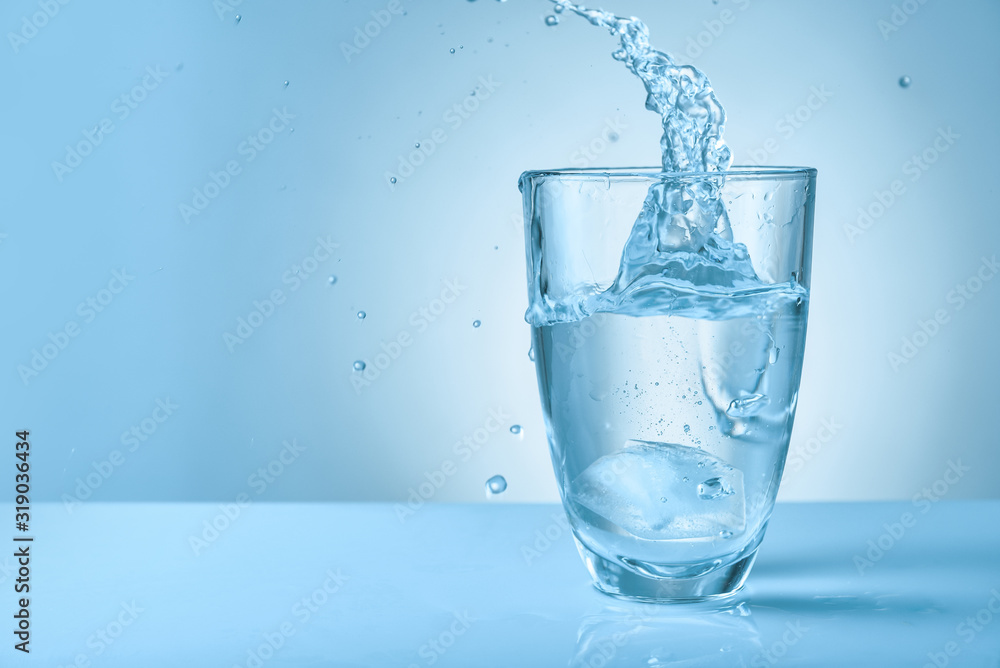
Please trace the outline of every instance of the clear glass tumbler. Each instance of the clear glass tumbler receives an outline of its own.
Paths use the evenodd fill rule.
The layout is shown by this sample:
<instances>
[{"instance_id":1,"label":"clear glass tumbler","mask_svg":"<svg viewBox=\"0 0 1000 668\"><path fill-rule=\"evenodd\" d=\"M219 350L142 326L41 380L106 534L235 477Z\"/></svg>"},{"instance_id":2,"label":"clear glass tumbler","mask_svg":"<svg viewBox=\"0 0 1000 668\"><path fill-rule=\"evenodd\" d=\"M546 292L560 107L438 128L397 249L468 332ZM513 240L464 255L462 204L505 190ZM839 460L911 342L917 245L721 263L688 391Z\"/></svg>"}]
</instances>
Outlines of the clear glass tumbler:
<instances>
[{"instance_id":1,"label":"clear glass tumbler","mask_svg":"<svg viewBox=\"0 0 1000 668\"><path fill-rule=\"evenodd\" d=\"M671 174L653 169L593 169L525 172L519 182L524 204L532 344L551 454L560 492L581 555L599 590L625 598L653 601L699 600L731 594L745 582L772 510L788 448L802 366L808 302L816 170L805 168L734 168L728 172ZM688 252L669 253L673 239L656 229L642 231L636 220L655 192L657 196L712 192L725 207L714 237L698 247L685 231ZM643 258L628 250L636 240L669 250L646 268ZM745 263L738 281L713 265L729 261Z\"/></svg>"}]
</instances>

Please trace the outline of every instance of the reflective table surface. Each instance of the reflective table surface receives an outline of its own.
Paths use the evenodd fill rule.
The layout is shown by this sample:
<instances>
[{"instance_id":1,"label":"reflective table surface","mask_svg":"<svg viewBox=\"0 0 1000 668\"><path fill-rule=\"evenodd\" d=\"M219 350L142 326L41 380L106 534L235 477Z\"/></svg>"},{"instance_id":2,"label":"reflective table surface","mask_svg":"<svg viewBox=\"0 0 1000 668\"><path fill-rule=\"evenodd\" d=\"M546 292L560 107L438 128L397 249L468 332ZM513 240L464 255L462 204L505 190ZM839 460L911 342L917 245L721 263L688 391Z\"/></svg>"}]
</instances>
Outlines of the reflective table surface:
<instances>
[{"instance_id":1,"label":"reflective table surface","mask_svg":"<svg viewBox=\"0 0 1000 668\"><path fill-rule=\"evenodd\" d=\"M34 508L30 548L30 655L14 650L17 566L13 547L0 556L0 606L4 620L1 666L403 666L985 666L1000 667L1000 501L926 503L778 504L747 586L728 604L648 605L616 600L593 590L558 505L426 505L405 516L394 504L82 504L69 511L59 503Z\"/></svg>"}]
</instances>

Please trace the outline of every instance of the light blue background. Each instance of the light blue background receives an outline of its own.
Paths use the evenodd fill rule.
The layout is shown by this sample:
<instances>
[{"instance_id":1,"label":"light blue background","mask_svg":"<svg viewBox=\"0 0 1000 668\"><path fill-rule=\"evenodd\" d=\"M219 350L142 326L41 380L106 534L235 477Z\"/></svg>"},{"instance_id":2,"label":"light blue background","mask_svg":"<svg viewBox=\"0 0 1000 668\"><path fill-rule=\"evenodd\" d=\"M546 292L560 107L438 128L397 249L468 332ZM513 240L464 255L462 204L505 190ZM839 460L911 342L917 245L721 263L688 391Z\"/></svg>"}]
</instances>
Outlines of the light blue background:
<instances>
[{"instance_id":1,"label":"light blue background","mask_svg":"<svg viewBox=\"0 0 1000 668\"><path fill-rule=\"evenodd\" d=\"M658 118L644 109L640 84L610 57L614 39L570 16L547 28L543 0L400 0L404 16L386 11L389 2L244 2L230 12L208 2L69 2L15 50L10 38L40 8L37 0L11 0L0 10L3 149L0 234L0 283L6 308L0 355L0 438L13 451L14 429L31 429L37 500L65 500L96 469L112 470L86 500L233 500L242 492L263 500L403 500L428 477L444 480L433 501L484 500L483 482L498 472L511 484L499 501L550 501L556 498L528 346L525 279L517 174L528 168L657 164ZM960 311L947 295L1000 250L991 162L1000 145L997 123L1000 5L992 1L926 2L895 31L883 35L877 22L891 19L892 2L622 1L605 7L645 18L654 44L706 70L729 114L727 138L741 164L767 145L767 163L816 166L820 171L809 338L797 421L782 499L908 499L943 476L952 461L970 469L946 493L953 498L1000 496L1000 452L996 428L1000 280L989 281ZM276 288L287 300L231 353L223 336ZM51 166L105 117L115 129L61 182ZM366 388L351 386L355 359L374 365L381 346L404 333L413 341ZM941 308L950 319L911 360L894 371L887 357ZM178 209L233 159L242 171L188 224ZM907 191L862 235L849 239L845 228L898 178ZM24 381L18 371L70 320L81 329L40 373ZM960 137L914 183L903 165L949 128ZM439 128L446 141L391 190L385 175ZM277 107L295 117L252 162L240 144L267 125ZM77 305L96 297L121 267L135 277L91 323ZM318 237L340 245L296 290L282 278L316 249ZM148 66L168 74L125 119L112 104L141 82ZM487 426L493 409L504 424L465 462L453 444ZM391 19L349 62L342 48L383 9ZM419 309L433 307L446 279L463 285L459 296L422 330ZM794 131L778 123L809 100L813 87L833 93ZM483 77L497 88L457 125L448 109L467 100ZM269 480L253 474L280 455L286 440L304 449ZM156 430L132 453L121 435L144 420ZM160 399L179 406L163 423L149 422ZM603 142L610 123L621 138ZM117 449L121 465L104 464ZM523 424L522 439L507 429Z\"/></svg>"}]
</instances>

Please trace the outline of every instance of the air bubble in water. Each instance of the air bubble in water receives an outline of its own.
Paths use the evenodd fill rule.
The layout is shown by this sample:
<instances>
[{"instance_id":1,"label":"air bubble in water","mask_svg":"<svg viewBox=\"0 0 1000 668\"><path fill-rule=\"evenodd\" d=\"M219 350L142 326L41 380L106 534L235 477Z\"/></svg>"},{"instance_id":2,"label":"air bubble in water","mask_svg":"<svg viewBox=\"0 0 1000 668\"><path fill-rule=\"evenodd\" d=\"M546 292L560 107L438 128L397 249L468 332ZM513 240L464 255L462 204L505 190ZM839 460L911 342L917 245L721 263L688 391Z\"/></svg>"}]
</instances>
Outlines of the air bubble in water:
<instances>
[{"instance_id":1,"label":"air bubble in water","mask_svg":"<svg viewBox=\"0 0 1000 668\"><path fill-rule=\"evenodd\" d=\"M545 17L545 21L546 25L551 26L556 26L559 22L559 18L554 15L549 15Z\"/></svg>"},{"instance_id":2,"label":"air bubble in water","mask_svg":"<svg viewBox=\"0 0 1000 668\"><path fill-rule=\"evenodd\" d=\"M334 275L330 275L328 279L328 284L333 285L337 282L338 278Z\"/></svg>"},{"instance_id":3,"label":"air bubble in water","mask_svg":"<svg viewBox=\"0 0 1000 668\"><path fill-rule=\"evenodd\" d=\"M390 178L390 183L394 184L397 182L397 178L393 176L393 177Z\"/></svg>"},{"instance_id":4,"label":"air bubble in water","mask_svg":"<svg viewBox=\"0 0 1000 668\"><path fill-rule=\"evenodd\" d=\"M472 322L474 328L479 328L481 325L481 321L477 319Z\"/></svg>"},{"instance_id":5,"label":"air bubble in water","mask_svg":"<svg viewBox=\"0 0 1000 668\"><path fill-rule=\"evenodd\" d=\"M903 75L899 80L899 86L903 88L907 88L911 85L912 81L909 76Z\"/></svg>"},{"instance_id":6,"label":"air bubble in water","mask_svg":"<svg viewBox=\"0 0 1000 668\"><path fill-rule=\"evenodd\" d=\"M690 433L690 425L686 424L683 427L685 433Z\"/></svg>"},{"instance_id":7,"label":"air bubble in water","mask_svg":"<svg viewBox=\"0 0 1000 668\"><path fill-rule=\"evenodd\" d=\"M780 353L780 348L776 347L771 347L769 354L769 363L773 365L778 361Z\"/></svg>"},{"instance_id":8,"label":"air bubble in water","mask_svg":"<svg viewBox=\"0 0 1000 668\"><path fill-rule=\"evenodd\" d=\"M516 424L511 426L509 430L512 434L516 435L520 435L522 432L522 427Z\"/></svg>"},{"instance_id":9,"label":"air bubble in water","mask_svg":"<svg viewBox=\"0 0 1000 668\"><path fill-rule=\"evenodd\" d=\"M728 530L722 530L724 531L720 531L719 536L724 539L727 539L732 537L733 536L733 532Z\"/></svg>"},{"instance_id":10,"label":"air bubble in water","mask_svg":"<svg viewBox=\"0 0 1000 668\"><path fill-rule=\"evenodd\" d=\"M236 14L235 16L235 20L236 24L239 24L242 18L242 17L240 14Z\"/></svg>"},{"instance_id":11,"label":"air bubble in water","mask_svg":"<svg viewBox=\"0 0 1000 668\"><path fill-rule=\"evenodd\" d=\"M698 494L701 499L706 500L710 500L733 494L733 490L729 487L718 477L713 477L698 485Z\"/></svg>"},{"instance_id":12,"label":"air bubble in water","mask_svg":"<svg viewBox=\"0 0 1000 668\"><path fill-rule=\"evenodd\" d=\"M735 418L743 418L752 416L757 414L771 402L768 396L763 394L752 394L747 396L738 398L733 400L725 411L728 416Z\"/></svg>"},{"instance_id":13,"label":"air bubble in water","mask_svg":"<svg viewBox=\"0 0 1000 668\"><path fill-rule=\"evenodd\" d=\"M283 86L286 87L288 87L290 82L288 81L290 80L286 80L283 82Z\"/></svg>"},{"instance_id":14,"label":"air bubble in water","mask_svg":"<svg viewBox=\"0 0 1000 668\"><path fill-rule=\"evenodd\" d=\"M365 362L361 360L358 360L354 362L353 367L355 371L363 371L366 367L366 366Z\"/></svg>"},{"instance_id":15,"label":"air bubble in water","mask_svg":"<svg viewBox=\"0 0 1000 668\"><path fill-rule=\"evenodd\" d=\"M415 143L415 148L420 148L420 143L418 142Z\"/></svg>"},{"instance_id":16,"label":"air bubble in water","mask_svg":"<svg viewBox=\"0 0 1000 668\"><path fill-rule=\"evenodd\" d=\"M455 54L456 50L454 48L450 48L449 52L452 54Z\"/></svg>"},{"instance_id":17,"label":"air bubble in water","mask_svg":"<svg viewBox=\"0 0 1000 668\"><path fill-rule=\"evenodd\" d=\"M496 475L486 480L486 491L488 496L499 494L505 491L507 487L507 482L502 475Z\"/></svg>"},{"instance_id":18,"label":"air bubble in water","mask_svg":"<svg viewBox=\"0 0 1000 668\"><path fill-rule=\"evenodd\" d=\"M533 346L529 348L528 355L529 360L533 362L535 361L535 352Z\"/></svg>"},{"instance_id":19,"label":"air bubble in water","mask_svg":"<svg viewBox=\"0 0 1000 668\"><path fill-rule=\"evenodd\" d=\"M363 311L358 311L357 316L358 320L364 320L366 317L366 312L362 310Z\"/></svg>"}]
</instances>

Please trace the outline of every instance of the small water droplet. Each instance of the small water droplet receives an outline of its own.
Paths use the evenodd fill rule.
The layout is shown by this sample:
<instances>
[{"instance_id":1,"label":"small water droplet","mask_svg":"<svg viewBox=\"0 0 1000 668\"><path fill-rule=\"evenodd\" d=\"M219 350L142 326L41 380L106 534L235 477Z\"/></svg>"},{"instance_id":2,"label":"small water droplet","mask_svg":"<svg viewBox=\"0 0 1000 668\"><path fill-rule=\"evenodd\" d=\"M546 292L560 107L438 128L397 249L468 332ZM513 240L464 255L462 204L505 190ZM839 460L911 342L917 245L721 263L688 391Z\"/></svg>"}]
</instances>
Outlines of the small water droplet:
<instances>
[{"instance_id":1,"label":"small water droplet","mask_svg":"<svg viewBox=\"0 0 1000 668\"><path fill-rule=\"evenodd\" d=\"M620 135L616 132L610 132L607 137L610 142L616 142L620 139Z\"/></svg>"},{"instance_id":2,"label":"small water droplet","mask_svg":"<svg viewBox=\"0 0 1000 668\"><path fill-rule=\"evenodd\" d=\"M480 320L476 319L478 320L474 320L473 323L472 322L474 328L479 328L481 325L482 324Z\"/></svg>"},{"instance_id":3,"label":"small water droplet","mask_svg":"<svg viewBox=\"0 0 1000 668\"><path fill-rule=\"evenodd\" d=\"M363 311L358 311L357 316L358 320L364 320L366 317L366 312L362 310Z\"/></svg>"},{"instance_id":4,"label":"small water droplet","mask_svg":"<svg viewBox=\"0 0 1000 668\"><path fill-rule=\"evenodd\" d=\"M390 183L394 184L397 182L397 178L393 176L393 177L390 178Z\"/></svg>"},{"instance_id":5,"label":"small water droplet","mask_svg":"<svg viewBox=\"0 0 1000 668\"><path fill-rule=\"evenodd\" d=\"M690 425L686 424L683 427L685 433L690 433Z\"/></svg>"},{"instance_id":6,"label":"small water droplet","mask_svg":"<svg viewBox=\"0 0 1000 668\"><path fill-rule=\"evenodd\" d=\"M421 146L419 142L416 142L415 144L415 148L420 148L420 146Z\"/></svg>"},{"instance_id":7,"label":"small water droplet","mask_svg":"<svg viewBox=\"0 0 1000 668\"><path fill-rule=\"evenodd\" d=\"M769 354L769 360L770 364L774 364L778 361L780 352L780 348L776 347L771 347Z\"/></svg>"},{"instance_id":8,"label":"small water droplet","mask_svg":"<svg viewBox=\"0 0 1000 668\"><path fill-rule=\"evenodd\" d=\"M689 478L685 476L686 477L682 477L682 481L685 482L689 482Z\"/></svg>"},{"instance_id":9,"label":"small water droplet","mask_svg":"<svg viewBox=\"0 0 1000 668\"><path fill-rule=\"evenodd\" d=\"M332 285L336 284L337 280L338 280L336 276L334 275L330 275L328 279L328 284Z\"/></svg>"},{"instance_id":10,"label":"small water droplet","mask_svg":"<svg viewBox=\"0 0 1000 668\"><path fill-rule=\"evenodd\" d=\"M529 360L533 362L535 361L535 352L533 346L529 348L528 355Z\"/></svg>"},{"instance_id":11,"label":"small water droplet","mask_svg":"<svg viewBox=\"0 0 1000 668\"><path fill-rule=\"evenodd\" d=\"M723 496L727 496L734 493L732 489L723 481L717 477L713 477L698 485L698 494L701 499L706 500L711 500Z\"/></svg>"},{"instance_id":12,"label":"small water droplet","mask_svg":"<svg viewBox=\"0 0 1000 668\"><path fill-rule=\"evenodd\" d=\"M450 48L449 51L451 54L455 54L456 52L456 50L454 48Z\"/></svg>"},{"instance_id":13,"label":"small water droplet","mask_svg":"<svg viewBox=\"0 0 1000 668\"><path fill-rule=\"evenodd\" d=\"M558 13L562 13L565 9L565 5L561 3L557 3L555 7L553 9L554 12Z\"/></svg>"},{"instance_id":14,"label":"small water droplet","mask_svg":"<svg viewBox=\"0 0 1000 668\"><path fill-rule=\"evenodd\" d=\"M660 501L664 503L667 501L666 497L661 497Z\"/></svg>"},{"instance_id":15,"label":"small water droplet","mask_svg":"<svg viewBox=\"0 0 1000 668\"><path fill-rule=\"evenodd\" d=\"M239 14L236 14L235 17L235 23L238 24L239 24L242 18L243 17Z\"/></svg>"},{"instance_id":16,"label":"small water droplet","mask_svg":"<svg viewBox=\"0 0 1000 668\"><path fill-rule=\"evenodd\" d=\"M551 26L556 26L559 22L559 18L554 15L549 15L545 17L545 21L546 25Z\"/></svg>"},{"instance_id":17,"label":"small water droplet","mask_svg":"<svg viewBox=\"0 0 1000 668\"><path fill-rule=\"evenodd\" d=\"M909 76L903 75L899 80L899 86L903 88L907 88L911 85L912 81Z\"/></svg>"},{"instance_id":18,"label":"small water droplet","mask_svg":"<svg viewBox=\"0 0 1000 668\"><path fill-rule=\"evenodd\" d=\"M507 480L501 475L495 475L486 481L486 491L488 496L499 494L505 491L507 487Z\"/></svg>"},{"instance_id":19,"label":"small water droplet","mask_svg":"<svg viewBox=\"0 0 1000 668\"><path fill-rule=\"evenodd\" d=\"M522 432L522 428L520 425L516 424L510 427L510 433L516 435L520 435Z\"/></svg>"},{"instance_id":20,"label":"small water droplet","mask_svg":"<svg viewBox=\"0 0 1000 668\"><path fill-rule=\"evenodd\" d=\"M719 534L720 538L726 539L730 538L733 536L733 532L728 530L722 530Z\"/></svg>"},{"instance_id":21,"label":"small water droplet","mask_svg":"<svg viewBox=\"0 0 1000 668\"><path fill-rule=\"evenodd\" d=\"M359 371L363 371L366 367L366 366L365 362L361 360L358 360L354 362L353 366L354 370Z\"/></svg>"},{"instance_id":22,"label":"small water droplet","mask_svg":"<svg viewBox=\"0 0 1000 668\"><path fill-rule=\"evenodd\" d=\"M287 80L286 79L283 83L284 88L285 87L288 87L290 82Z\"/></svg>"},{"instance_id":23,"label":"small water droplet","mask_svg":"<svg viewBox=\"0 0 1000 668\"><path fill-rule=\"evenodd\" d=\"M764 201L771 201L773 198L773 194L775 193L768 191L770 192L765 193L764 197Z\"/></svg>"}]
</instances>

